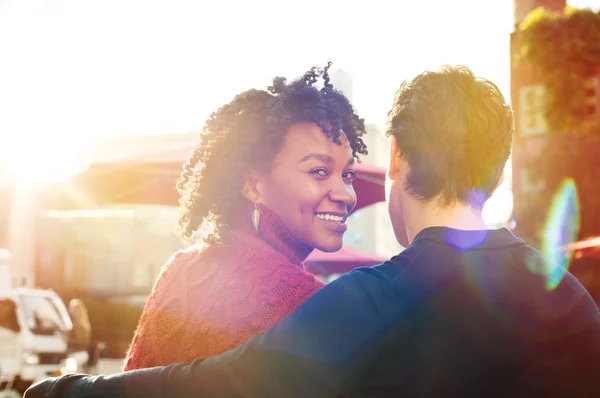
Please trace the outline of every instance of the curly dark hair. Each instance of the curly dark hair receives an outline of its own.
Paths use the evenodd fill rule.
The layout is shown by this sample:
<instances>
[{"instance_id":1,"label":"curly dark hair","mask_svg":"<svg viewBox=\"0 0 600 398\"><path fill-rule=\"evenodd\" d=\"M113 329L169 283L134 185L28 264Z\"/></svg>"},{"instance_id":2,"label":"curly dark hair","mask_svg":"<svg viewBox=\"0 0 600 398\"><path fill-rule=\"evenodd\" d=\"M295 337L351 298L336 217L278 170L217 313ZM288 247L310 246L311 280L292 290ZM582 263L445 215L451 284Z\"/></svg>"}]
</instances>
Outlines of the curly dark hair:
<instances>
[{"instance_id":1,"label":"curly dark hair","mask_svg":"<svg viewBox=\"0 0 600 398\"><path fill-rule=\"evenodd\" d=\"M180 208L179 229L183 239L187 241L205 222L211 224L213 231L202 239L207 243L215 243L225 238L242 198L241 191L247 171L253 169L263 172L269 172L274 157L281 148L286 132L292 125L303 122L315 122L336 144L341 144L339 137L343 130L348 140L355 158L368 153L361 137L366 133L364 119L359 118L349 101L341 92L335 89L330 81L329 71L331 61L323 68L312 67L300 78L289 83L282 77L275 77L267 90L252 89L239 94L230 102L211 114L200 135L200 143L192 152L190 158L184 165L177 187L180 194ZM314 85L321 76L324 86L319 89Z\"/></svg>"}]
</instances>

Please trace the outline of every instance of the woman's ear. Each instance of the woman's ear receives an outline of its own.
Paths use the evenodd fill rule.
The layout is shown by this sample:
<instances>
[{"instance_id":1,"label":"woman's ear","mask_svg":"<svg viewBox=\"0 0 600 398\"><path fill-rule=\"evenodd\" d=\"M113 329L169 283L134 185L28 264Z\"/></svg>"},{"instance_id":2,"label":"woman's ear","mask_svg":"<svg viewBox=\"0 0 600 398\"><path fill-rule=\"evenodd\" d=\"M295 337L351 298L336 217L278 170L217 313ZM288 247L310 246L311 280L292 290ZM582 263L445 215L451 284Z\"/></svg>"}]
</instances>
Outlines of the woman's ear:
<instances>
[{"instance_id":1,"label":"woman's ear","mask_svg":"<svg viewBox=\"0 0 600 398\"><path fill-rule=\"evenodd\" d=\"M244 182L243 186L241 190L241 194L247 199L253 203L261 203L261 199L260 190L259 186L261 181L261 177L258 172L253 171L249 171L244 178Z\"/></svg>"}]
</instances>

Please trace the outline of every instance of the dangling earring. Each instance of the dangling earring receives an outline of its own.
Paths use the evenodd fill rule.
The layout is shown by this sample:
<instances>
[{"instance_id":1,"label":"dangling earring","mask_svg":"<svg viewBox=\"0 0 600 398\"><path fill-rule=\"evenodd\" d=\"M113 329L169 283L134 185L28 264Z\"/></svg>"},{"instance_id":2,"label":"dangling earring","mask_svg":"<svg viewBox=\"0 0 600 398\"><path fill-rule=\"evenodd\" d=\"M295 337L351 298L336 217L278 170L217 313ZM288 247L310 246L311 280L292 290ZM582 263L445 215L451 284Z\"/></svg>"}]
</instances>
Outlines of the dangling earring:
<instances>
[{"instance_id":1,"label":"dangling earring","mask_svg":"<svg viewBox=\"0 0 600 398\"><path fill-rule=\"evenodd\" d=\"M259 207L257 203L253 204L255 206L251 214L252 222L252 224L254 228L257 232L259 232L260 218L261 215Z\"/></svg>"}]
</instances>

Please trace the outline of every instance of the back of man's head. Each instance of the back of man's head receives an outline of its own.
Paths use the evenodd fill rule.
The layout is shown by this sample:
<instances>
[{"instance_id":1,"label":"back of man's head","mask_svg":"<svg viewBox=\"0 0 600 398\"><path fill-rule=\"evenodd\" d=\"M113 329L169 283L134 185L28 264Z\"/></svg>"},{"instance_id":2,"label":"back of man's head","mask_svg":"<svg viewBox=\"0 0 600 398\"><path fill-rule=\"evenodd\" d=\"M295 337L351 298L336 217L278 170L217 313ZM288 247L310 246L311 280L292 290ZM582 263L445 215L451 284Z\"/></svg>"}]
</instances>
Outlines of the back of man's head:
<instances>
[{"instance_id":1,"label":"back of man's head","mask_svg":"<svg viewBox=\"0 0 600 398\"><path fill-rule=\"evenodd\" d=\"M441 70L424 72L410 81L404 82L396 93L393 106L388 115L387 134L395 137L402 155L409 167L405 188L415 197L424 201L440 198L449 205L458 201L480 208L490 196L498 182L510 153L513 136L513 115L502 94L495 84L485 79L475 77L471 70L464 66L445 66Z\"/></svg>"}]
</instances>

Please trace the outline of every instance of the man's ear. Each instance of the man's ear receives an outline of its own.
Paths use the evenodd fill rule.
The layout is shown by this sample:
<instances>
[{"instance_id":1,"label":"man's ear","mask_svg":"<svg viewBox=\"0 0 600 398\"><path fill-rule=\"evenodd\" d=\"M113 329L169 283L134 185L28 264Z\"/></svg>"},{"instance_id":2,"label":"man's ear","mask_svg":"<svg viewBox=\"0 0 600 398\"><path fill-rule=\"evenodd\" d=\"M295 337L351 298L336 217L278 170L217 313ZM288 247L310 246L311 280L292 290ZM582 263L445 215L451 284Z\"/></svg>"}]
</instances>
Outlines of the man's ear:
<instances>
[{"instance_id":1,"label":"man's ear","mask_svg":"<svg viewBox=\"0 0 600 398\"><path fill-rule=\"evenodd\" d=\"M401 152L397 142L396 137L392 135L389 140L389 149L390 151L388 168L387 175L390 180L395 181L399 177L401 165Z\"/></svg>"},{"instance_id":2,"label":"man's ear","mask_svg":"<svg viewBox=\"0 0 600 398\"><path fill-rule=\"evenodd\" d=\"M260 187L262 179L262 176L258 173L254 171L249 171L245 176L244 180L244 184L241 190L241 194L247 199L253 203L261 203L262 200L260 192Z\"/></svg>"},{"instance_id":3,"label":"man's ear","mask_svg":"<svg viewBox=\"0 0 600 398\"><path fill-rule=\"evenodd\" d=\"M499 187L503 182L505 177L505 172L503 171L500 176L496 184L492 190L489 196L492 196L494 193Z\"/></svg>"}]
</instances>

